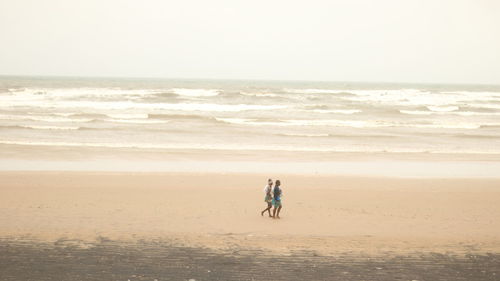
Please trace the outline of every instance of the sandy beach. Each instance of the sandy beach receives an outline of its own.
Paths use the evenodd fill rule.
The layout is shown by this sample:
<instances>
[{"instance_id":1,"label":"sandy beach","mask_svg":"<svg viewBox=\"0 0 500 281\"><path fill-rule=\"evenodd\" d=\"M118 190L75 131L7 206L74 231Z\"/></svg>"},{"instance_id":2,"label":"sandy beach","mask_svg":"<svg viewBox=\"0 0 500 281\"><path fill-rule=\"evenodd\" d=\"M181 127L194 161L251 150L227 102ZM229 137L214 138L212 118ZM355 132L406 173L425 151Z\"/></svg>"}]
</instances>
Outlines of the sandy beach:
<instances>
[{"instance_id":1,"label":"sandy beach","mask_svg":"<svg viewBox=\"0 0 500 281\"><path fill-rule=\"evenodd\" d=\"M284 193L282 219L276 220L260 216L260 210L265 208L262 189L267 179L267 175L241 174L139 173L83 172L2 172L0 204L2 208L0 220L2 237L21 237L55 242L60 238L93 241L103 238L128 241L140 239L171 239L182 244L222 249L232 246L242 246L280 252L288 252L299 249L312 250L327 254L349 251L370 253L385 251L464 251L493 252L500 251L500 228L496 220L500 215L500 181L496 179L409 179L327 176L286 176L282 178Z\"/></svg>"},{"instance_id":2,"label":"sandy beach","mask_svg":"<svg viewBox=\"0 0 500 281\"><path fill-rule=\"evenodd\" d=\"M9 262L15 261L47 269L52 265L43 259L43 255L52 255L57 264L72 263L71 259L56 261L64 256L59 251L68 251L68 255L81 258L86 255L102 258L108 255L114 258L133 252L137 254L135 264L151 265L151 259L170 259L163 256L154 258L154 254L143 256L139 253L171 253L173 259L187 259L182 265L210 264L209 260L230 256L239 265L238 259L251 258L246 264L250 267L259 263L259 259L274 257L285 265L312 257L319 259L316 264L324 266L325 275L335 261L351 264L350 270L360 270L361 261L372 258L392 269L378 277L395 277L394 270L406 269L405 276L418 276L418 265L448 264L465 265L470 255L490 257L489 263L479 263L480 267L494 277L500 251L500 228L496 220L500 215L500 181L496 179L437 179L285 175L282 179L284 193L282 219L274 220L259 214L265 207L262 190L268 175L258 174L129 173L98 172L1 172L0 221L1 250L9 257L1 263L8 276L34 278L19 272L20 267L9 267ZM250 276L257 278L260 266L246 272L248 278L235 274L233 266L219 266L220 271L230 270L218 277L236 277L242 280L251 280ZM175 267L150 269L162 276L174 276ZM111 276L89 271L91 281ZM58 275L57 271L49 271L38 276L42 280ZM133 271L119 271L132 279ZM305 277L319 276L319 269L312 275L294 275ZM401 264L400 256L407 256L407 264ZM213 276L209 278L202 274L202 279L219 280ZM441 268L435 268L437 274L445 274ZM369 271L361 276L372 276L373 272ZM109 266L124 262L110 261ZM74 273L75 280L81 279L81 275ZM118 274L111 267L108 274ZM80 261L73 261L76 265L83 266ZM293 280L293 276L289 276L282 280ZM32 256L28 260L19 257ZM435 261L435 255L443 255Z\"/></svg>"}]
</instances>

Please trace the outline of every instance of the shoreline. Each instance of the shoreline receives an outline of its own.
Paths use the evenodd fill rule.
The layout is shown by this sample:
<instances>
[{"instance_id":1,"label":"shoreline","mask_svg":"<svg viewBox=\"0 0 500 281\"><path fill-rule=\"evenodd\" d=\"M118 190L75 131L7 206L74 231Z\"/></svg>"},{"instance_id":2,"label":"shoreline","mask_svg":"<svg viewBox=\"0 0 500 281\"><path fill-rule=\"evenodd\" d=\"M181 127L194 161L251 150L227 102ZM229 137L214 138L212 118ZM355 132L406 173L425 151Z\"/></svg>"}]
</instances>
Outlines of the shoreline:
<instances>
[{"instance_id":1,"label":"shoreline","mask_svg":"<svg viewBox=\"0 0 500 281\"><path fill-rule=\"evenodd\" d=\"M200 173L211 173L258 174L264 171L271 173L289 175L309 175L373 177L430 178L500 178L500 155L492 154L444 154L422 153L374 153L352 152L307 152L223 150L158 150L91 148L49 147L6 145L0 145L0 171L82 171L87 172L98 171L111 172Z\"/></svg>"},{"instance_id":2,"label":"shoreline","mask_svg":"<svg viewBox=\"0 0 500 281\"><path fill-rule=\"evenodd\" d=\"M241 174L252 175L266 171L270 173L291 176L295 175L306 176L357 177L415 179L467 179L471 178L478 179L500 179L500 175L496 172L500 170L500 162L481 161L467 162L443 161L435 163L424 161L345 161L327 162L277 162L191 161L134 161L122 162L116 159L111 160L65 161L17 160L2 159L0 163L0 172L55 172L110 173L134 173L145 174L152 173L207 174Z\"/></svg>"},{"instance_id":3,"label":"shoreline","mask_svg":"<svg viewBox=\"0 0 500 281\"><path fill-rule=\"evenodd\" d=\"M376 160L384 159L388 160L443 161L500 161L500 153L488 153L458 152L454 153L442 152L414 151L416 152L364 151L302 151L280 150L261 150L257 149L247 150L198 148L200 149L170 148L139 148L131 147L127 148L119 147L79 146L57 146L8 144L0 143L0 155L4 157L23 159L43 159L50 155L52 159L84 159L103 155L107 157L115 156L120 157L126 156L128 158L135 159L140 158L153 160L157 160L166 155L178 158L183 158L199 160L212 159L215 155L225 160L233 160L237 159L243 161L259 160L264 161L279 157L284 161L293 160L299 161L299 160L330 161L334 159L345 161Z\"/></svg>"}]
</instances>

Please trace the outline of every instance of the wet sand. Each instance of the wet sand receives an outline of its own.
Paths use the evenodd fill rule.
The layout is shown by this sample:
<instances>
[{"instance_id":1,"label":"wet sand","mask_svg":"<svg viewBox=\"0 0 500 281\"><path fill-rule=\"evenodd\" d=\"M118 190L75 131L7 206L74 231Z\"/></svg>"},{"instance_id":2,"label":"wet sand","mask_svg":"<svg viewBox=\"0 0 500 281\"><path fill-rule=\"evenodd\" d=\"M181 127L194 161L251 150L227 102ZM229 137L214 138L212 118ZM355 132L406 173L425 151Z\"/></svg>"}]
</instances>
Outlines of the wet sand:
<instances>
[{"instance_id":1,"label":"wet sand","mask_svg":"<svg viewBox=\"0 0 500 281\"><path fill-rule=\"evenodd\" d=\"M310 251L301 251L286 255L269 254L261 250L238 249L222 252L204 248L181 247L160 241L141 241L134 243L123 243L104 239L86 247L77 247L78 241L74 241L61 239L52 244L23 241L0 241L0 264L1 280L161 280L378 280L382 281L395 280L465 280L500 280L500 254L467 254L463 255L434 253L417 253L409 255L364 255L340 254L323 256Z\"/></svg>"},{"instance_id":2,"label":"wet sand","mask_svg":"<svg viewBox=\"0 0 500 281\"><path fill-rule=\"evenodd\" d=\"M499 178L497 170L500 170L500 154L468 153L419 153L403 152L399 153L337 152L318 152L310 151L298 153L294 151L236 150L175 149L171 150L157 149L131 149L88 147L79 148L59 146L16 145L0 144L0 171L78 171L166 173L180 173L217 174L222 172L236 174L260 174L264 171L274 175L310 175L365 177L386 177L467 178Z\"/></svg>"},{"instance_id":3,"label":"wet sand","mask_svg":"<svg viewBox=\"0 0 500 281\"><path fill-rule=\"evenodd\" d=\"M283 182L284 195L282 220L275 220L259 215L264 206L263 189L267 176L259 174L129 173L94 172L0 172L0 243L2 280L253 280L449 280L499 280L500 228L497 219L500 215L500 179L436 179L277 175Z\"/></svg>"}]
</instances>

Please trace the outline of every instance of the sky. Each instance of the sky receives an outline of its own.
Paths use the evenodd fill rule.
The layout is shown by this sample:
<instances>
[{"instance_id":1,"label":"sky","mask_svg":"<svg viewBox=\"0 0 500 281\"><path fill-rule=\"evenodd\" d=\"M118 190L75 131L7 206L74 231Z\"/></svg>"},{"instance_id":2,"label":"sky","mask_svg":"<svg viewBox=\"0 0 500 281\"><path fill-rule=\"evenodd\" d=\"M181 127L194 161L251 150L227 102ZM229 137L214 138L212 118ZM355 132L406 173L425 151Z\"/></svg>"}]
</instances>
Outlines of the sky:
<instances>
[{"instance_id":1,"label":"sky","mask_svg":"<svg viewBox=\"0 0 500 281\"><path fill-rule=\"evenodd\" d=\"M172 1L82 0L0 0L0 75L37 75L186 78L297 80L392 82L500 84L500 1L492 0L364 0L336 1L226 0L197 1L189 0Z\"/></svg>"}]
</instances>

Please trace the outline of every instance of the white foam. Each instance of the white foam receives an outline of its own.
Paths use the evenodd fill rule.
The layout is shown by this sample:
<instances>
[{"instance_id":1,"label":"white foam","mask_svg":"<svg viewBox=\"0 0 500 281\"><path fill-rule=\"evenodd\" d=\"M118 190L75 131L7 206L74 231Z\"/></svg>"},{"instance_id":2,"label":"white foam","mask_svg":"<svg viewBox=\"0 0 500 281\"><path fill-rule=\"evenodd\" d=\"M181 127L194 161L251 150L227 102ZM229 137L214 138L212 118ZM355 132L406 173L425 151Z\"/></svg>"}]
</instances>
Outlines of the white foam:
<instances>
[{"instance_id":1,"label":"white foam","mask_svg":"<svg viewBox=\"0 0 500 281\"><path fill-rule=\"evenodd\" d=\"M10 115L0 114L0 119L7 120L28 120L28 117L24 115Z\"/></svg>"},{"instance_id":2,"label":"white foam","mask_svg":"<svg viewBox=\"0 0 500 281\"><path fill-rule=\"evenodd\" d=\"M85 118L75 118L59 117L51 116L29 115L4 115L0 114L0 119L9 120L30 120L34 121L53 122L88 122L93 121L93 119Z\"/></svg>"},{"instance_id":3,"label":"white foam","mask_svg":"<svg viewBox=\"0 0 500 281\"><path fill-rule=\"evenodd\" d=\"M291 120L269 121L260 121L257 119L233 118L216 118L217 120L231 124L257 126L276 126L280 127L291 126L314 126L337 127L368 128L399 127L413 128L444 129L478 129L482 126L500 126L500 123L490 122L452 122L438 121L430 123L426 123L422 124L418 123L401 122L384 120L364 121L360 120L346 120L326 119L304 120Z\"/></svg>"},{"instance_id":4,"label":"white foam","mask_svg":"<svg viewBox=\"0 0 500 281\"><path fill-rule=\"evenodd\" d=\"M167 120L158 120L140 119L107 119L104 121L120 123L140 124L162 124L169 123L169 121Z\"/></svg>"},{"instance_id":5,"label":"white foam","mask_svg":"<svg viewBox=\"0 0 500 281\"><path fill-rule=\"evenodd\" d=\"M213 89L197 89L179 88L175 88L170 90L176 94L181 96L196 97L206 97L215 96L219 95L219 90Z\"/></svg>"},{"instance_id":6,"label":"white foam","mask_svg":"<svg viewBox=\"0 0 500 281\"><path fill-rule=\"evenodd\" d=\"M500 116L500 112L475 112L467 111L464 111L460 112L453 112L450 114L454 114L464 116L475 116L473 115L482 116Z\"/></svg>"},{"instance_id":7,"label":"white foam","mask_svg":"<svg viewBox=\"0 0 500 281\"><path fill-rule=\"evenodd\" d=\"M76 130L80 129L80 127L74 126L44 126L38 125L40 126L30 125L19 125L19 127L29 128L31 129L50 130Z\"/></svg>"},{"instance_id":8,"label":"white foam","mask_svg":"<svg viewBox=\"0 0 500 281\"><path fill-rule=\"evenodd\" d=\"M432 111L441 112L446 112L459 110L459 107L457 106L427 106L428 109Z\"/></svg>"},{"instance_id":9,"label":"white foam","mask_svg":"<svg viewBox=\"0 0 500 281\"><path fill-rule=\"evenodd\" d=\"M105 114L108 116L112 118L119 119L146 119L148 118L148 114L140 113L126 113L124 114Z\"/></svg>"},{"instance_id":10,"label":"white foam","mask_svg":"<svg viewBox=\"0 0 500 281\"><path fill-rule=\"evenodd\" d=\"M271 93L252 93L240 92L240 94L245 96L260 97L279 97L282 96L277 94Z\"/></svg>"},{"instance_id":11,"label":"white foam","mask_svg":"<svg viewBox=\"0 0 500 281\"><path fill-rule=\"evenodd\" d=\"M234 112L254 110L272 110L285 108L288 106L282 105L268 105L246 104L225 104L203 103L141 103L129 101L114 101L116 102L104 101L99 102L95 101L74 101L70 100L58 101L24 101L13 100L9 101L0 102L0 108L5 108L9 109L13 107L37 107L55 109L87 109L110 110L161 110L184 111L197 111L220 112Z\"/></svg>"},{"instance_id":12,"label":"white foam","mask_svg":"<svg viewBox=\"0 0 500 281\"><path fill-rule=\"evenodd\" d=\"M54 122L74 122L83 123L93 121L93 119L87 118L63 118L44 116L29 116L28 120L29 119L35 121Z\"/></svg>"},{"instance_id":13,"label":"white foam","mask_svg":"<svg viewBox=\"0 0 500 281\"><path fill-rule=\"evenodd\" d=\"M390 89L372 90L338 89L285 89L285 92L299 94L334 94L349 93L355 96L342 96L339 98L350 101L372 103L374 104L416 106L455 106L464 105L476 101L500 101L500 92L483 92L453 91L437 93L418 89Z\"/></svg>"},{"instance_id":14,"label":"white foam","mask_svg":"<svg viewBox=\"0 0 500 281\"><path fill-rule=\"evenodd\" d=\"M342 97L342 99L350 101L365 103L386 105L387 106L445 106L455 105L456 101L455 99L451 99L445 95L413 89L401 89L399 90L353 90L348 92L353 94L356 96L350 96Z\"/></svg>"},{"instance_id":15,"label":"white foam","mask_svg":"<svg viewBox=\"0 0 500 281\"><path fill-rule=\"evenodd\" d=\"M288 93L301 94L334 94L351 92L351 90L331 89L319 89L315 88L309 89L293 89L287 88L283 90Z\"/></svg>"},{"instance_id":16,"label":"white foam","mask_svg":"<svg viewBox=\"0 0 500 281\"><path fill-rule=\"evenodd\" d=\"M430 115L438 113L438 112L427 111L415 110L399 110L400 113L414 115Z\"/></svg>"},{"instance_id":17,"label":"white foam","mask_svg":"<svg viewBox=\"0 0 500 281\"><path fill-rule=\"evenodd\" d=\"M339 114L348 114L348 115L362 112L362 110L354 109L347 109L341 110L343 109L332 110L314 109L311 111L319 113L323 113L328 114L328 113Z\"/></svg>"},{"instance_id":18,"label":"white foam","mask_svg":"<svg viewBox=\"0 0 500 281\"><path fill-rule=\"evenodd\" d=\"M477 103L473 103L475 104L469 104L470 107L480 108L493 109L500 109L500 104L483 103L479 104Z\"/></svg>"},{"instance_id":19,"label":"white foam","mask_svg":"<svg viewBox=\"0 0 500 281\"><path fill-rule=\"evenodd\" d=\"M245 125L260 126L323 126L346 127L353 127L360 128L365 127L367 123L366 121L344 120L292 120L270 121L260 121L257 119L233 118L216 118L217 120L231 124Z\"/></svg>"},{"instance_id":20,"label":"white foam","mask_svg":"<svg viewBox=\"0 0 500 281\"><path fill-rule=\"evenodd\" d=\"M47 99L74 98L88 97L93 98L136 96L144 96L157 94L166 91L159 89L132 89L110 88L96 88L82 87L80 88L24 88L24 89L11 92L9 97L12 98L25 100L34 99L32 100Z\"/></svg>"},{"instance_id":21,"label":"white foam","mask_svg":"<svg viewBox=\"0 0 500 281\"><path fill-rule=\"evenodd\" d=\"M328 134L299 134L287 133L283 133L285 134L280 134L285 136L302 137L327 137L330 135Z\"/></svg>"},{"instance_id":22,"label":"white foam","mask_svg":"<svg viewBox=\"0 0 500 281\"><path fill-rule=\"evenodd\" d=\"M440 112L431 111L411 110L399 110L400 112L404 114L417 115L449 115L470 116L500 116L500 112L480 112L464 111L460 111L446 112L448 111Z\"/></svg>"},{"instance_id":23,"label":"white foam","mask_svg":"<svg viewBox=\"0 0 500 281\"><path fill-rule=\"evenodd\" d=\"M443 93L448 94L454 94L467 96L471 96L473 97L482 99L483 98L500 98L500 92L482 91L443 91Z\"/></svg>"},{"instance_id":24,"label":"white foam","mask_svg":"<svg viewBox=\"0 0 500 281\"><path fill-rule=\"evenodd\" d=\"M54 115L65 116L63 117L67 117L77 114L75 113L64 113L60 112L62 113L53 113ZM28 114L32 114L34 113L30 113Z\"/></svg>"}]
</instances>

